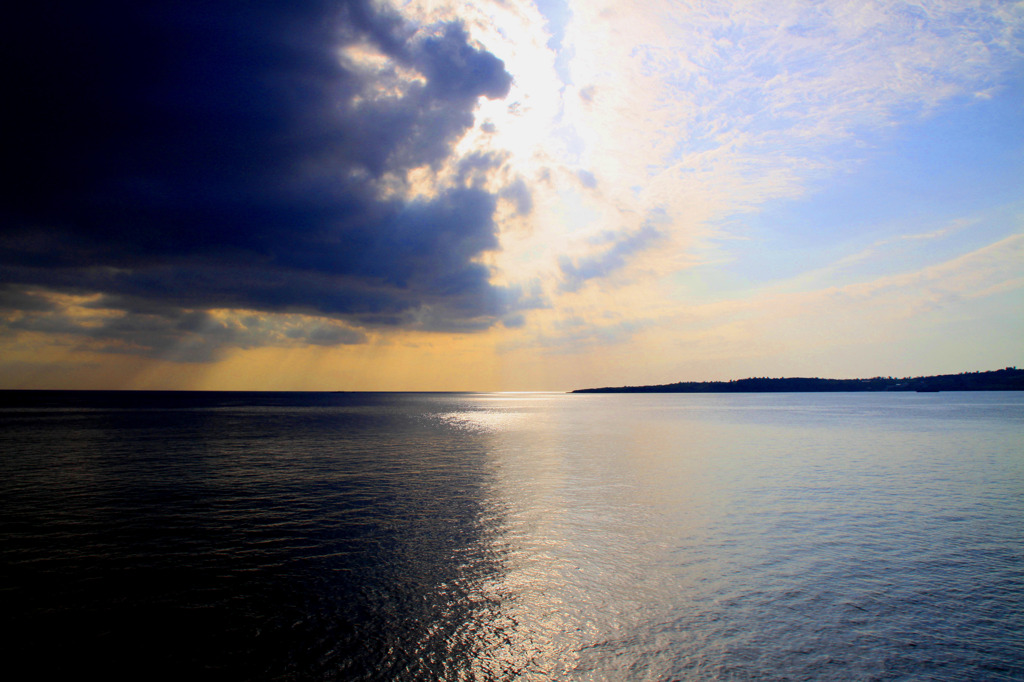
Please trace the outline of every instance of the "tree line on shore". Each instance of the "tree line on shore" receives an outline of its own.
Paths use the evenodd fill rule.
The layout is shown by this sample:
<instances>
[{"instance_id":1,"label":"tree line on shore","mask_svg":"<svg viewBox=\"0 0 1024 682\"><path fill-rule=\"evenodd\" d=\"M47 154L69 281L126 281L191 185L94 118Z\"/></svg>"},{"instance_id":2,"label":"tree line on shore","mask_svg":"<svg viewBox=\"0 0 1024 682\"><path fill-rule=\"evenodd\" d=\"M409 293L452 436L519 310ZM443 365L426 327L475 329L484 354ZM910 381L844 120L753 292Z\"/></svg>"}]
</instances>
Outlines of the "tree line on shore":
<instances>
[{"instance_id":1,"label":"tree line on shore","mask_svg":"<svg viewBox=\"0 0 1024 682\"><path fill-rule=\"evenodd\" d=\"M1024 390L1024 370L1012 366L1000 370L943 375L897 378L891 377L878 377L863 379L795 378L749 378L729 381L681 382L660 385L612 387L577 389L572 393L749 393L772 392L831 392L906 391L930 392L941 391L981 391Z\"/></svg>"}]
</instances>

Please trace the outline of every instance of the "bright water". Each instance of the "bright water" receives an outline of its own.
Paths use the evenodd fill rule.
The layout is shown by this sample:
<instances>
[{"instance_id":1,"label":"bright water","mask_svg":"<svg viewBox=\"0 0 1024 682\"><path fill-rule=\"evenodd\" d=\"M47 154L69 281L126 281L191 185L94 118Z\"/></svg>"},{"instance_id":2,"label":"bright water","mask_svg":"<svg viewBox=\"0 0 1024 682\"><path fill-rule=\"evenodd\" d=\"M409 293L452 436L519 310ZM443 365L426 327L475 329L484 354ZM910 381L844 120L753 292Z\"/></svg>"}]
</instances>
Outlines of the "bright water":
<instances>
[{"instance_id":1,"label":"bright water","mask_svg":"<svg viewBox=\"0 0 1024 682\"><path fill-rule=\"evenodd\" d=\"M38 678L94 672L121 679L549 680L814 680L819 679L1024 680L1024 393L669 395L443 394L5 394L0 412L0 579L7 669L26 663Z\"/></svg>"}]
</instances>

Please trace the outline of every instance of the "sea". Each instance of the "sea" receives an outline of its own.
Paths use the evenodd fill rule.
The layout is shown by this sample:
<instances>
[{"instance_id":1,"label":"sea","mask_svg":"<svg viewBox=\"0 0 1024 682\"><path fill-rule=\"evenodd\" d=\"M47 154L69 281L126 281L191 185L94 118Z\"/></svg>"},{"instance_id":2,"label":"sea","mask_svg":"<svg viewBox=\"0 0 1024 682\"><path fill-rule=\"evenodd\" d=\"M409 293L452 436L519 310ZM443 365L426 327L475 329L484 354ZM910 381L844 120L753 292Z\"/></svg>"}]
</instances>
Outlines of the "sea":
<instances>
[{"instance_id":1,"label":"sea","mask_svg":"<svg viewBox=\"0 0 1024 682\"><path fill-rule=\"evenodd\" d=\"M738 394L5 392L0 395L0 615L5 669L26 671L24 679L347 680L1024 680L1024 392Z\"/></svg>"}]
</instances>

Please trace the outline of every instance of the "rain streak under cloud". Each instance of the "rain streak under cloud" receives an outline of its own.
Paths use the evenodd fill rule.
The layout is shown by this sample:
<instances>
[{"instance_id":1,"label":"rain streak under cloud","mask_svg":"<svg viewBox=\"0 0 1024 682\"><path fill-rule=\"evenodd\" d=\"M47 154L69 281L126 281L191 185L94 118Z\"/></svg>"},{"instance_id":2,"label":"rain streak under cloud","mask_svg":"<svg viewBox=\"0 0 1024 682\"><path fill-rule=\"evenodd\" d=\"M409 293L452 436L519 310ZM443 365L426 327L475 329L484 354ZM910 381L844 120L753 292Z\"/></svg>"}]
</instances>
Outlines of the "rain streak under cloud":
<instances>
[{"instance_id":1,"label":"rain streak under cloud","mask_svg":"<svg viewBox=\"0 0 1024 682\"><path fill-rule=\"evenodd\" d=\"M502 3L326 1L283 3L65 3L20 9L2 46L11 96L0 246L0 376L7 387L49 386L80 369L82 385L151 387L528 389L786 374L934 373L993 368L1019 362L1024 335L1023 204L1024 8L1012 2ZM982 347L950 333L966 324L986 338ZM245 366L262 368L267 385L243 378ZM419 369L437 361L452 363L447 376ZM175 384L175 366L192 368Z\"/></svg>"}]
</instances>

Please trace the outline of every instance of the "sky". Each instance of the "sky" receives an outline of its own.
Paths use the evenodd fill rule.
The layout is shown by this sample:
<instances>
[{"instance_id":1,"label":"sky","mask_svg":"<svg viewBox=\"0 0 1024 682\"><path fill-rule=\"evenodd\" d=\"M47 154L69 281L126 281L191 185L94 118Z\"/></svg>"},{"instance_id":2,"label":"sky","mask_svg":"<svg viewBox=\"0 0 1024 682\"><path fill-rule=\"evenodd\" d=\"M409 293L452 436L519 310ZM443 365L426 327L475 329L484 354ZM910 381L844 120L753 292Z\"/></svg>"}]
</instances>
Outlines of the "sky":
<instances>
[{"instance_id":1,"label":"sky","mask_svg":"<svg viewBox=\"0 0 1024 682\"><path fill-rule=\"evenodd\" d=\"M991 0L709 1L498 0L133 2L37 3L17 8L6 23L1 47L8 92L0 232L0 388L524 391L782 376L862 377L944 374L1024 365L1024 2Z\"/></svg>"}]
</instances>

